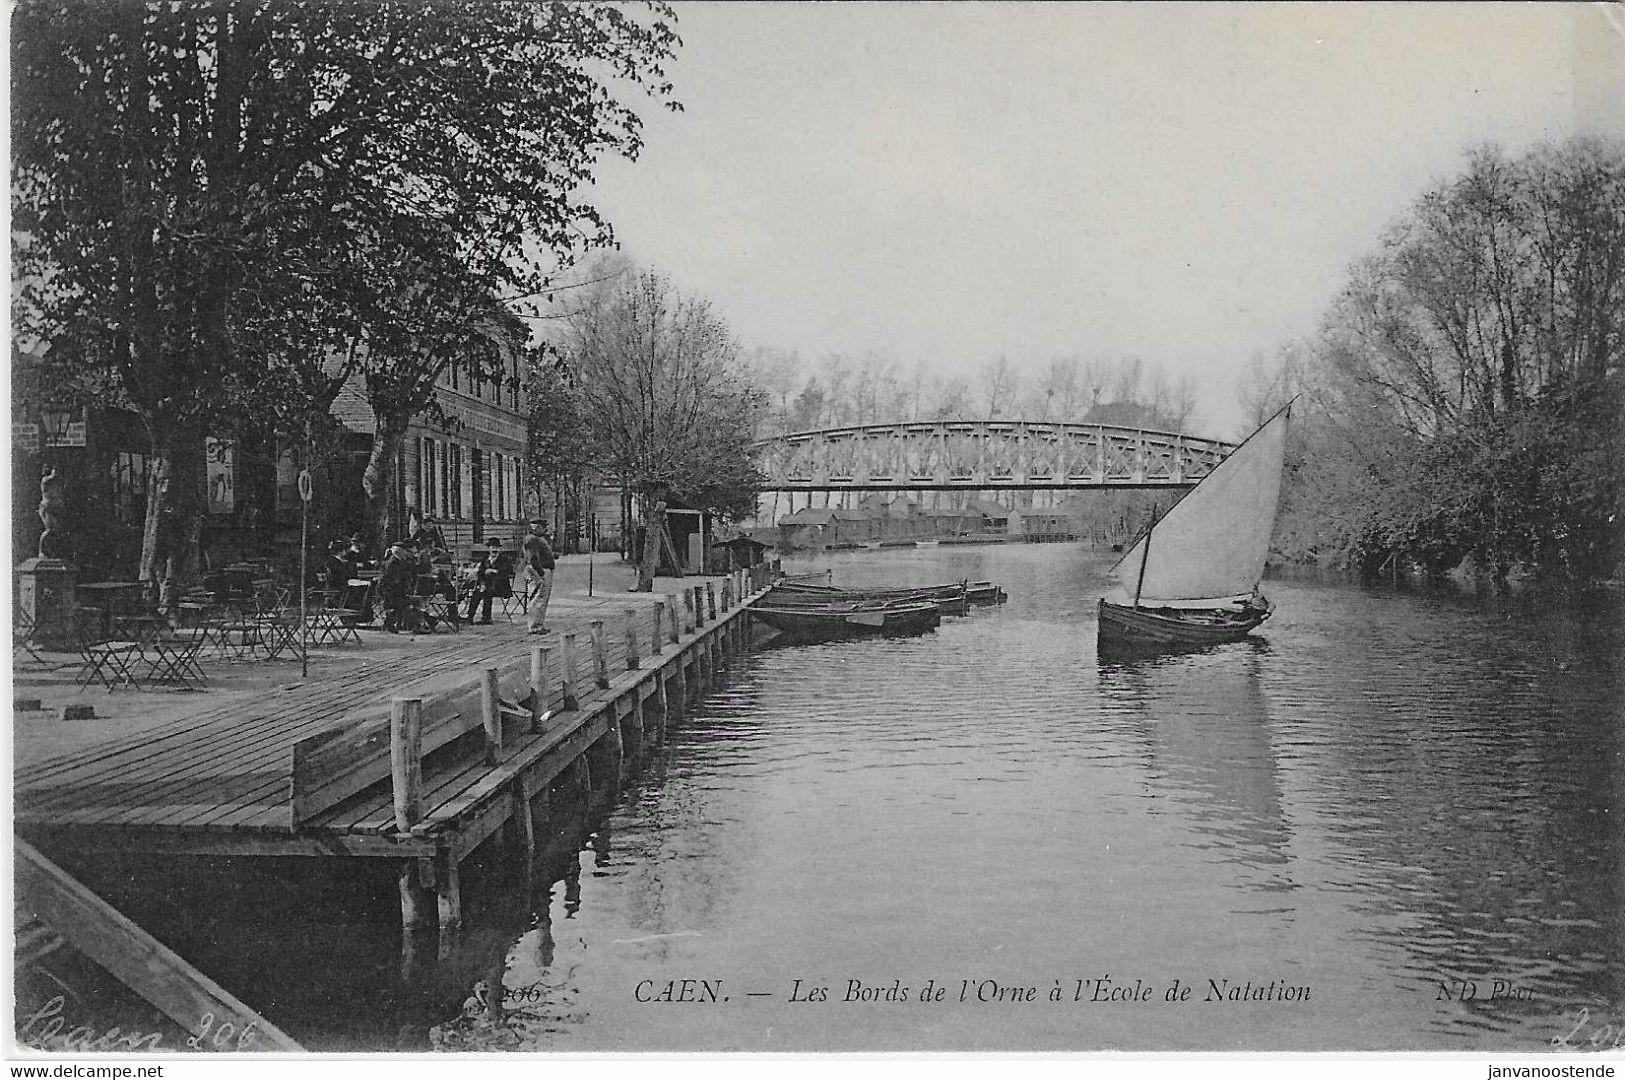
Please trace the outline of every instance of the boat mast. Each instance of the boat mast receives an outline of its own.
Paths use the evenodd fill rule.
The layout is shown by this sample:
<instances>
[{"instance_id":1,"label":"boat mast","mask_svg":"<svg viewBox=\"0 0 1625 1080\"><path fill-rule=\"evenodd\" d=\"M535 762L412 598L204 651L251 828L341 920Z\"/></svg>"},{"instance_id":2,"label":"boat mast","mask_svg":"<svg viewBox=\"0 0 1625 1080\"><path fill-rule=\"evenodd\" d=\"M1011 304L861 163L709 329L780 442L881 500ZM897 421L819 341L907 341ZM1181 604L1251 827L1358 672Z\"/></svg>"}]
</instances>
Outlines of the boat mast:
<instances>
[{"instance_id":1,"label":"boat mast","mask_svg":"<svg viewBox=\"0 0 1625 1080\"><path fill-rule=\"evenodd\" d=\"M1138 574L1133 609L1138 610L1151 537L1157 520L1157 507L1154 502L1150 519L1142 545L1142 559Z\"/></svg>"}]
</instances>

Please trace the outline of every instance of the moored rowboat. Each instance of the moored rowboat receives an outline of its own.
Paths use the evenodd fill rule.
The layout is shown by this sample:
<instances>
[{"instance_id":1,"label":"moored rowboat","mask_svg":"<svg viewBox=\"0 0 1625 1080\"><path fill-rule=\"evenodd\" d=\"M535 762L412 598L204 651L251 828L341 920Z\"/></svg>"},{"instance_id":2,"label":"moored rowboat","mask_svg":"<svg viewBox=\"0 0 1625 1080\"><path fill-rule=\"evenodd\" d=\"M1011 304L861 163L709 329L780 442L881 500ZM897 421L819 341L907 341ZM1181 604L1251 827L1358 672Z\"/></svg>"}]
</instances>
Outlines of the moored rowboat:
<instances>
[{"instance_id":1,"label":"moored rowboat","mask_svg":"<svg viewBox=\"0 0 1625 1080\"><path fill-rule=\"evenodd\" d=\"M871 636L898 636L922 633L938 627L941 617L936 605L930 602L878 603L842 603L776 606L760 600L751 604L749 609L754 616L792 642L824 642Z\"/></svg>"}]
</instances>

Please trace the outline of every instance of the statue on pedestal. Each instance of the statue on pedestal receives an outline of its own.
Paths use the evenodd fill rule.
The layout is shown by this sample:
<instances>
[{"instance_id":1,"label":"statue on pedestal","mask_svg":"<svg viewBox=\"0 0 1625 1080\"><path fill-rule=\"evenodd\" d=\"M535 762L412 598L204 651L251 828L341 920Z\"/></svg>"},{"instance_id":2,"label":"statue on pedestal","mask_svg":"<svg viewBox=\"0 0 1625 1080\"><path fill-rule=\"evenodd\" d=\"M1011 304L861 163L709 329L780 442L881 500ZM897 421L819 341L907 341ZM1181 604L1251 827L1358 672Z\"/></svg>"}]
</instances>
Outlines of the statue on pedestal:
<instances>
[{"instance_id":1,"label":"statue on pedestal","mask_svg":"<svg viewBox=\"0 0 1625 1080\"><path fill-rule=\"evenodd\" d=\"M39 540L38 553L41 558L64 559L64 538L62 534L63 518L65 507L62 495L62 481L55 469L51 468L46 470L40 481L41 500L37 509L44 528Z\"/></svg>"}]
</instances>

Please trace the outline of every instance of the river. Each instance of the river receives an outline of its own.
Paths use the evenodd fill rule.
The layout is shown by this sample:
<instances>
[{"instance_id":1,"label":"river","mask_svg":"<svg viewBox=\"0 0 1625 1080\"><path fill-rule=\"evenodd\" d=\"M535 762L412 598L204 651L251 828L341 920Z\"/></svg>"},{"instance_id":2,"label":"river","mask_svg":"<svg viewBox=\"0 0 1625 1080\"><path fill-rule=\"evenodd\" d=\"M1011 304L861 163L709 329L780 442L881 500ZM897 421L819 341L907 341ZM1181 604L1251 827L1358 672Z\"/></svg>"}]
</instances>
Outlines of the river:
<instances>
[{"instance_id":1,"label":"river","mask_svg":"<svg viewBox=\"0 0 1625 1080\"><path fill-rule=\"evenodd\" d=\"M206 968L259 985L268 1016L315 1050L458 1046L546 1051L1175 1050L1534 1050L1617 1038L1625 1015L1625 682L1619 606L1588 612L1341 584L1269 581L1278 612L1251 641L1193 654L1117 664L1096 659L1094 605L1112 557L1079 545L993 545L837 554L786 569L832 568L839 584L997 579L1011 598L918 638L763 650L743 660L607 807L569 834L547 882L471 884L468 934L413 982L399 982L389 881L351 922L341 895L312 926L177 928Z\"/></svg>"}]
</instances>

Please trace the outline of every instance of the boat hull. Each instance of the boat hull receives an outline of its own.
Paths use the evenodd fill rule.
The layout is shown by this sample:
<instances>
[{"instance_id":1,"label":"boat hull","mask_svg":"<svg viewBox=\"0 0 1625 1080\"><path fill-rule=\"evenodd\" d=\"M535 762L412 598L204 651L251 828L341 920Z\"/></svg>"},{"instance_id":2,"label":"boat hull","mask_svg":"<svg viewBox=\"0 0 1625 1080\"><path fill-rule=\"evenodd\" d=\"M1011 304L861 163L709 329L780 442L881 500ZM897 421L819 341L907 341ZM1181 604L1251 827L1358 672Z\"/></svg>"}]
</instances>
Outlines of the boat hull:
<instances>
[{"instance_id":1,"label":"boat hull","mask_svg":"<svg viewBox=\"0 0 1625 1080\"><path fill-rule=\"evenodd\" d=\"M1247 608L1240 612L1214 611L1179 612L1174 609L1133 608L1100 599L1098 641L1102 648L1187 648L1238 641L1245 638L1269 617L1269 609Z\"/></svg>"},{"instance_id":2,"label":"boat hull","mask_svg":"<svg viewBox=\"0 0 1625 1080\"><path fill-rule=\"evenodd\" d=\"M954 584L914 587L883 587L846 589L827 585L781 583L775 585L762 600L770 607L797 607L820 606L837 603L934 603L943 615L965 615L972 600L963 584Z\"/></svg>"},{"instance_id":3,"label":"boat hull","mask_svg":"<svg viewBox=\"0 0 1625 1080\"><path fill-rule=\"evenodd\" d=\"M775 607L756 602L749 609L754 617L779 633L781 641L793 643L815 643L879 636L905 636L928 632L940 625L941 614L934 603L923 603L880 606L858 605L795 606Z\"/></svg>"}]
</instances>

